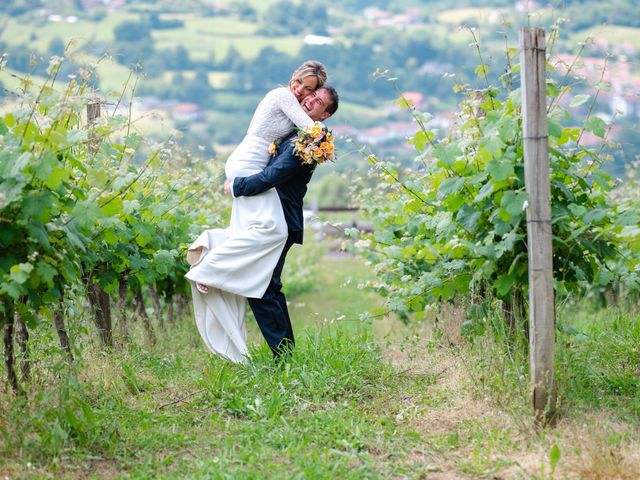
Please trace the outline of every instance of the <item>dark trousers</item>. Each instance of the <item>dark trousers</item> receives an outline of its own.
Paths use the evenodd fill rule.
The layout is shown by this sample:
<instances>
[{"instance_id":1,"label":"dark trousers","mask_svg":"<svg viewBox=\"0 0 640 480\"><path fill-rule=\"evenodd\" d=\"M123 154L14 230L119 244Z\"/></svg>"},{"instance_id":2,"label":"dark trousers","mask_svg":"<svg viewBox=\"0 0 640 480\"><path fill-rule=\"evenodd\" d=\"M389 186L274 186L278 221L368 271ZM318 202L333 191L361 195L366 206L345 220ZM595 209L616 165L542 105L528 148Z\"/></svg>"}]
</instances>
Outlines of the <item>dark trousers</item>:
<instances>
[{"instance_id":1,"label":"dark trousers","mask_svg":"<svg viewBox=\"0 0 640 480\"><path fill-rule=\"evenodd\" d=\"M282 253L275 268L269 285L263 297L259 299L255 298L249 298L248 300L262 334L276 357L283 353L294 346L294 336L285 297L281 290L282 289L281 276L286 256L294 242L289 235Z\"/></svg>"}]
</instances>

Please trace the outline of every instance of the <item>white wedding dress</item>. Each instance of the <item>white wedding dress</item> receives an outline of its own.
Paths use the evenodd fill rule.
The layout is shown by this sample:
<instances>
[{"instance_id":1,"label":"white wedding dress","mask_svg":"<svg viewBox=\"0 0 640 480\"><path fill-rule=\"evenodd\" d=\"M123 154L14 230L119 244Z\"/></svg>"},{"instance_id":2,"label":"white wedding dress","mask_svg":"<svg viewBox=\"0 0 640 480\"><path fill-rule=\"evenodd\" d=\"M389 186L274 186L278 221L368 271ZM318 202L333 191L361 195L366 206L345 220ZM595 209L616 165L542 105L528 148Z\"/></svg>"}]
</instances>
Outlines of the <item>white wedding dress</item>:
<instances>
[{"instance_id":1,"label":"white wedding dress","mask_svg":"<svg viewBox=\"0 0 640 480\"><path fill-rule=\"evenodd\" d=\"M259 195L233 198L230 225L227 229L212 229L204 231L190 246L190 250L202 249L202 253L185 277L191 281L194 310L197 327L208 349L213 352L235 362L246 362L247 355L245 313L246 297L261 298L269 285L273 271L284 247L288 232L281 204L276 190L273 188ZM271 90L257 107L245 137L228 159L225 166L226 177L232 182L235 177L252 175L263 170L269 159L268 147L272 142L280 139L290 133L294 127L305 128L313 123L290 90L284 87ZM201 293L194 284L199 283L209 286L208 293Z\"/></svg>"}]
</instances>

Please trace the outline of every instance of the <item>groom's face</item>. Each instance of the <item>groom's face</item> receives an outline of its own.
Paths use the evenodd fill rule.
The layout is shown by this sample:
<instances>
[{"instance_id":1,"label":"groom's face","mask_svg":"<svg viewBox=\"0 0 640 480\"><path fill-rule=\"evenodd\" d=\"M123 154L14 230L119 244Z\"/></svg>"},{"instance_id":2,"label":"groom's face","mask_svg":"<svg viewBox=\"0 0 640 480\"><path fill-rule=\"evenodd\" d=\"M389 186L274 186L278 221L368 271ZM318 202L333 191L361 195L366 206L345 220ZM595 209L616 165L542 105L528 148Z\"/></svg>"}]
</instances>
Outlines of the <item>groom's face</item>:
<instances>
[{"instance_id":1,"label":"groom's face","mask_svg":"<svg viewBox=\"0 0 640 480\"><path fill-rule=\"evenodd\" d=\"M313 121L323 121L331 115L325 110L330 106L332 99L328 92L325 89L321 88L305 97L301 104L302 108L309 116Z\"/></svg>"}]
</instances>

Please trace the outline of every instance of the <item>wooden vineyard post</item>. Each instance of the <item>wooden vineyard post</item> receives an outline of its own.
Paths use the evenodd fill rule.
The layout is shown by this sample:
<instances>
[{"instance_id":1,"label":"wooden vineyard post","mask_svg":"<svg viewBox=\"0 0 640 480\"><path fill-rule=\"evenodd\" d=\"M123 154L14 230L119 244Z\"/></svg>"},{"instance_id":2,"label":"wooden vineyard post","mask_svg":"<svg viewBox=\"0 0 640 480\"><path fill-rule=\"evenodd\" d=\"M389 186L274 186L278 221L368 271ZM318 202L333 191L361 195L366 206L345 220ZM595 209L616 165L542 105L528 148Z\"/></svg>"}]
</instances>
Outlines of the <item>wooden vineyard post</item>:
<instances>
[{"instance_id":1,"label":"wooden vineyard post","mask_svg":"<svg viewBox=\"0 0 640 480\"><path fill-rule=\"evenodd\" d=\"M553 366L555 338L555 314L553 282L551 217L546 92L546 47L544 30L537 28L522 28L520 34L522 106L524 145L525 184L529 199L527 211L527 222L530 338L530 370L534 413L538 422L544 424L549 420L555 403L555 388Z\"/></svg>"},{"instance_id":2,"label":"wooden vineyard post","mask_svg":"<svg viewBox=\"0 0 640 480\"><path fill-rule=\"evenodd\" d=\"M110 302L110 297L98 283L95 283L92 278L88 286L88 298L91 310L94 316L95 322L99 332L103 348L113 346L112 329L112 324ZM87 103L87 120L89 125L93 124L101 115L101 104L99 99L91 100ZM92 133L90 138L89 151L94 154L99 150L101 139Z\"/></svg>"},{"instance_id":3,"label":"wooden vineyard post","mask_svg":"<svg viewBox=\"0 0 640 480\"><path fill-rule=\"evenodd\" d=\"M87 104L86 111L87 109L87 118L88 124L93 124L101 115L101 105L100 101L96 99L97 100L90 100ZM99 139L92 135L89 149L93 153L97 152L99 148Z\"/></svg>"}]
</instances>

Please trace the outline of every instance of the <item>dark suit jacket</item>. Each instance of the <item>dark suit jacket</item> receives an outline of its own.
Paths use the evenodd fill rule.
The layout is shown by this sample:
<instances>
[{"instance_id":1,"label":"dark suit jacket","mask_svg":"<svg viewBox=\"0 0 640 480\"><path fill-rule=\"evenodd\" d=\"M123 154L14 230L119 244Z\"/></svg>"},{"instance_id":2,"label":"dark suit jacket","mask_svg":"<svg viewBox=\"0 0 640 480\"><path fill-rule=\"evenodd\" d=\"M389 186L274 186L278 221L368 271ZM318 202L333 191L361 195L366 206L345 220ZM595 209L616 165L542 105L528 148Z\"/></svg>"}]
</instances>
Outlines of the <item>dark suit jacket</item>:
<instances>
[{"instance_id":1,"label":"dark suit jacket","mask_svg":"<svg viewBox=\"0 0 640 480\"><path fill-rule=\"evenodd\" d=\"M280 143L277 154L271 157L266 167L262 172L246 177L235 177L233 185L233 193L235 197L256 195L269 189L275 187L280 198L288 227L289 235L294 243L302 244L304 227L303 216L303 199L307 191L307 185L311 179L316 165L303 164L298 156L293 155L293 144L291 140L296 135L293 133L287 137Z\"/></svg>"}]
</instances>

